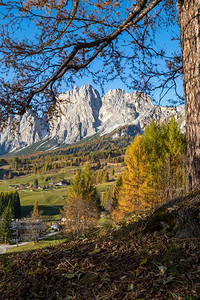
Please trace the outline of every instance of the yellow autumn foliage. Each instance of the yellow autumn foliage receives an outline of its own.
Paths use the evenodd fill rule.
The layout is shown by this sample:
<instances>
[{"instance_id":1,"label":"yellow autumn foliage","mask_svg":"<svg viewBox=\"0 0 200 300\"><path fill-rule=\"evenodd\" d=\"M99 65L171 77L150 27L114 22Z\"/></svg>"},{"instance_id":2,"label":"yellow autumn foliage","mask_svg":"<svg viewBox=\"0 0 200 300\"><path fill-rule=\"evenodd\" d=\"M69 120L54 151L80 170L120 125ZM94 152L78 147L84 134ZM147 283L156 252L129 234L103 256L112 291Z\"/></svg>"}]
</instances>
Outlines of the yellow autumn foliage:
<instances>
[{"instance_id":1,"label":"yellow autumn foliage","mask_svg":"<svg viewBox=\"0 0 200 300\"><path fill-rule=\"evenodd\" d=\"M153 206L156 198L151 176L148 172L149 168L147 159L147 155L141 142L142 138L140 135L137 135L133 142L127 149L125 158L125 162L127 166L122 176L123 180L123 185L120 191L119 198L119 204L117 208L113 213L113 217L117 220L122 219L124 215L132 211L141 210L149 208Z\"/></svg>"}]
</instances>

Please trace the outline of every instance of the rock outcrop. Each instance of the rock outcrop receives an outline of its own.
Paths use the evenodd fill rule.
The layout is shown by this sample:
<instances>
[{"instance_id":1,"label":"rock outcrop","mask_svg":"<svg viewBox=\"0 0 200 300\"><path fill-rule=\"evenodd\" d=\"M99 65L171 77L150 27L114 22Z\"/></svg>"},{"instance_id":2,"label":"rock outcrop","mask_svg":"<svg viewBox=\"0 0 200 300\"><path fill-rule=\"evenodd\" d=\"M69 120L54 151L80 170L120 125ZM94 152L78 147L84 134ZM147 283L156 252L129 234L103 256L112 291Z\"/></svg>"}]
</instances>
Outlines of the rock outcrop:
<instances>
[{"instance_id":1,"label":"rock outcrop","mask_svg":"<svg viewBox=\"0 0 200 300\"><path fill-rule=\"evenodd\" d=\"M167 121L174 115L179 124L180 128L184 131L185 123L185 116L184 106L172 107L163 107L154 105L149 97L143 93L136 91L131 94L125 93L124 90L118 89L110 90L102 99L102 106L99 112L99 118L102 125L98 128L101 130L101 134L106 134L111 132L117 128L126 125L134 125L138 127L142 131L144 130L145 126L151 122L152 118L160 122Z\"/></svg>"},{"instance_id":2,"label":"rock outcrop","mask_svg":"<svg viewBox=\"0 0 200 300\"><path fill-rule=\"evenodd\" d=\"M8 153L17 149L26 147L32 144L42 140L46 138L49 134L49 128L48 123L41 118L39 118L35 115L33 111L30 110L22 116L17 115L15 116L10 116L6 125L0 133L0 154Z\"/></svg>"},{"instance_id":3,"label":"rock outcrop","mask_svg":"<svg viewBox=\"0 0 200 300\"><path fill-rule=\"evenodd\" d=\"M19 148L30 146L31 144L51 138L55 140L59 144L71 144L96 134L100 135L104 135L113 133L112 137L115 138L124 135L134 135L138 133L142 133L146 125L150 123L153 118L160 122L167 121L174 115L182 131L184 131L185 123L185 116L184 106L172 107L163 107L154 105L149 97L143 93L137 91L131 94L126 93L120 89L111 90L101 98L98 92L90 85L84 85L79 89L76 85L73 90L59 95L55 106L54 113L50 120L48 121L35 115L31 110L27 112L22 116L18 116L10 117L8 121L8 126L3 129L0 133L0 154L7 153Z\"/></svg>"},{"instance_id":4,"label":"rock outcrop","mask_svg":"<svg viewBox=\"0 0 200 300\"><path fill-rule=\"evenodd\" d=\"M99 117L99 112L101 105L101 99L99 93L95 90L90 85L86 85L79 89L76 85L72 91L68 91L65 93L59 95L55 109L56 109L56 114L50 122L50 136L53 136L57 138L59 142L69 143L70 144L79 141L85 137L90 136L96 133L97 129L100 124Z\"/></svg>"}]
</instances>

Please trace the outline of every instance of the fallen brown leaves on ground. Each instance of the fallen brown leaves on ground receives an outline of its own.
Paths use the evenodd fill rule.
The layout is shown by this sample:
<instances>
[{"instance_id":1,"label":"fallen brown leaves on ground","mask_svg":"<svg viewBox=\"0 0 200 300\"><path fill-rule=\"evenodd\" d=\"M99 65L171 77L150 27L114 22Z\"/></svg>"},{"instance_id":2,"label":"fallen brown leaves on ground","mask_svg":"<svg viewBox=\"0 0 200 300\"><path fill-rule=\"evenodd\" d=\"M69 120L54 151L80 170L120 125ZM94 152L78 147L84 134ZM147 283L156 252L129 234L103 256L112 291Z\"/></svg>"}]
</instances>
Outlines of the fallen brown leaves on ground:
<instances>
[{"instance_id":1,"label":"fallen brown leaves on ground","mask_svg":"<svg viewBox=\"0 0 200 300\"><path fill-rule=\"evenodd\" d=\"M165 236L157 234L141 234L137 236L130 231L125 226L119 230L116 230L104 236L76 240L64 243L59 246L11 255L1 255L0 260L0 299L6 299L86 299L160 299L200 299L200 239L175 239Z\"/></svg>"}]
</instances>

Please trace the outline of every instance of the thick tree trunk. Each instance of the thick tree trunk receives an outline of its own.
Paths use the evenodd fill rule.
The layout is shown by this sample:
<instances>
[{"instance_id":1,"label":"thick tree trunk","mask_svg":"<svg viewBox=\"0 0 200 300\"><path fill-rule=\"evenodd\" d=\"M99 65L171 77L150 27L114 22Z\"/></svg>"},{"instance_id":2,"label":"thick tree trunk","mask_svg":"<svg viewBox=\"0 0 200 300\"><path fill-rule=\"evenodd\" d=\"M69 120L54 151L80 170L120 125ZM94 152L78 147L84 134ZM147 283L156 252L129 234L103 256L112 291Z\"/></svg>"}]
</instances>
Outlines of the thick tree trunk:
<instances>
[{"instance_id":1,"label":"thick tree trunk","mask_svg":"<svg viewBox=\"0 0 200 300\"><path fill-rule=\"evenodd\" d=\"M186 114L186 132L187 148L188 170L188 182L190 191L200 182L200 0L177 0L178 17L178 21L180 29L181 43L182 52L183 70L184 89Z\"/></svg>"}]
</instances>

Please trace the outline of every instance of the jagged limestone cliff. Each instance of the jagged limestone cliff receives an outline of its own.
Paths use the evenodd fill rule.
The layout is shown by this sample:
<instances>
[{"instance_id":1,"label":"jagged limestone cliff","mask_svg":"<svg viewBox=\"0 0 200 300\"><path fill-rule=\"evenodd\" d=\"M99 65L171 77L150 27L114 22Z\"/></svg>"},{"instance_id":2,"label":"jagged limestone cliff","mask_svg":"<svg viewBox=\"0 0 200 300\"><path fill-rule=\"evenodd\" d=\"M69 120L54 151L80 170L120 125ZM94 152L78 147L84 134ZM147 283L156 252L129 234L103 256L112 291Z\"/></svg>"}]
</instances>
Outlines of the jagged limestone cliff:
<instances>
[{"instance_id":1,"label":"jagged limestone cliff","mask_svg":"<svg viewBox=\"0 0 200 300\"><path fill-rule=\"evenodd\" d=\"M109 134L113 132L113 138L133 132L136 134L137 132L141 133L144 129L146 125L150 123L152 118L161 122L170 118L174 115L180 127L183 131L185 124L184 113L185 115L184 106L172 107L163 107L154 105L149 97L143 93L137 91L131 94L126 93L120 89L111 90L101 98L98 92L90 85L83 85L80 89L76 86L70 91L60 94L55 105L55 109L52 118L48 121L44 118L40 118L34 114L31 110L27 112L22 116L17 116L11 117L8 121L8 126L3 129L0 133L0 154L6 153L18 148L27 147L34 143L48 139L54 139L55 143L66 144L70 144L78 141L84 138L89 137L97 133L101 135ZM130 125L130 130L126 127ZM125 125L127 130L123 129ZM134 131L131 129L134 125ZM14 120L14 126L12 125Z\"/></svg>"}]
</instances>

